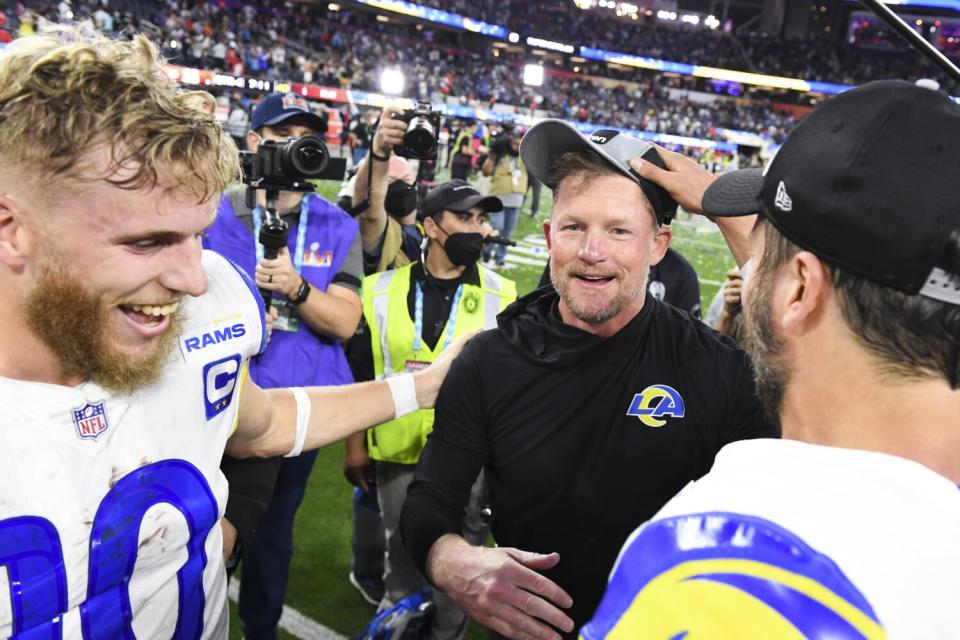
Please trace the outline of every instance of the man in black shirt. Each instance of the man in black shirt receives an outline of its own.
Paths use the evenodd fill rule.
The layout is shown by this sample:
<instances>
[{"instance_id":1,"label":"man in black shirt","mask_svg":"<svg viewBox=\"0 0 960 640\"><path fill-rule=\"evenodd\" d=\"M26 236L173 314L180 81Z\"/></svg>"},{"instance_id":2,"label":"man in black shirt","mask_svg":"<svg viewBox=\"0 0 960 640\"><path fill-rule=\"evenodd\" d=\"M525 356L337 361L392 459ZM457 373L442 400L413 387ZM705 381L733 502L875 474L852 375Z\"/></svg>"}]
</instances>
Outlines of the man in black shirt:
<instances>
[{"instance_id":1,"label":"man in black shirt","mask_svg":"<svg viewBox=\"0 0 960 640\"><path fill-rule=\"evenodd\" d=\"M671 238L667 223L677 206L665 191L629 172L628 159L637 156L659 163L656 151L642 141L602 130L586 138L561 121L546 121L530 129L520 149L528 169L554 191L554 208L546 229L555 290L537 290L510 307L498 318L499 329L477 336L454 364L438 399L435 427L422 454L403 512L401 527L407 548L422 572L475 620L510 638L560 637L548 624L570 638L587 621L601 598L610 566L627 535L690 481L707 473L719 448L735 440L778 435L756 399L748 359L736 344L689 316L645 294L648 269L662 258ZM470 547L455 532L472 482L481 468L486 470L493 510L492 530L499 548Z\"/></svg>"}]
</instances>

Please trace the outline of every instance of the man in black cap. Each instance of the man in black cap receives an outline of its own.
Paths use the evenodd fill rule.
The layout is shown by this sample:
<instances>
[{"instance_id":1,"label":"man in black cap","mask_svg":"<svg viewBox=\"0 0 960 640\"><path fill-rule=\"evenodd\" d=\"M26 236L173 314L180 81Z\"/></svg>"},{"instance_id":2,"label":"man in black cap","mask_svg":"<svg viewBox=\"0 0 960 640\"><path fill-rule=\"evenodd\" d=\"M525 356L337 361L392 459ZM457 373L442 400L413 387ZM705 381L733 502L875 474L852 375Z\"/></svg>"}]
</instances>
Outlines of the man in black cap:
<instances>
[{"instance_id":1,"label":"man in black cap","mask_svg":"<svg viewBox=\"0 0 960 640\"><path fill-rule=\"evenodd\" d=\"M746 342L756 365L758 391L768 411L782 423L784 440L733 443L720 452L711 473L683 491L631 537L614 570L602 605L583 632L583 638L713 636L720 637L951 638L960 630L960 424L960 180L960 107L937 91L900 81L873 82L826 101L794 129L766 171L737 171L715 179L684 157L666 153L667 170L633 163L638 173L668 188L686 209L719 217L739 217L750 223L749 254L753 271L744 284Z\"/></svg>"},{"instance_id":2,"label":"man in black cap","mask_svg":"<svg viewBox=\"0 0 960 640\"><path fill-rule=\"evenodd\" d=\"M496 326L496 315L516 299L515 283L479 265L484 238L491 232L487 215L502 208L499 198L482 195L466 181L452 179L433 188L424 199L424 230L429 240L422 261L366 277L363 283L363 312L368 330L354 338L350 351L350 364L358 380L379 380L424 368L461 335ZM403 545L398 528L401 511L416 464L433 423L433 410L416 412L406 417L382 424L367 431L367 452L376 465L376 484L386 540L383 610L394 606L427 584ZM456 531L481 546L490 533L479 512L485 487L476 468L466 490L474 487L466 515L462 508L456 518ZM436 640L453 640L461 636L466 626L465 616L442 592L433 599L436 608L427 637ZM354 463L363 464L359 454L354 451Z\"/></svg>"},{"instance_id":3,"label":"man in black cap","mask_svg":"<svg viewBox=\"0 0 960 640\"><path fill-rule=\"evenodd\" d=\"M529 129L519 150L529 171L555 192L551 218L545 224L555 291L530 293L499 316L499 329L478 335L453 366L437 405L435 429L426 445L403 513L403 537L417 565L472 618L509 638L548 637L573 637L599 604L610 566L629 532L657 512L682 486L708 472L718 449L734 440L777 435L757 402L747 357L734 342L645 293L648 268L659 261L670 243L669 223L677 206L666 191L632 173L627 161L636 155L660 162L652 146L614 131L598 131L587 138L562 121L548 120ZM484 468L490 485L496 548L469 547L455 532L471 481Z\"/></svg>"}]
</instances>

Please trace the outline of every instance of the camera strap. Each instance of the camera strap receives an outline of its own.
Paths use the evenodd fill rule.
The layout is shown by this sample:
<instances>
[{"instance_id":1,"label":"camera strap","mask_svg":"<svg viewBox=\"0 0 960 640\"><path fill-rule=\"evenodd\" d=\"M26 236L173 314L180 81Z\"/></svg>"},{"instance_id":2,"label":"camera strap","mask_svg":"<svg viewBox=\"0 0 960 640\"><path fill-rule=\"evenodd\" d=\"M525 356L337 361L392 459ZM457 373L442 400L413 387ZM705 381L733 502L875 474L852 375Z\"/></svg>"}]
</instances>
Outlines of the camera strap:
<instances>
[{"instance_id":1,"label":"camera strap","mask_svg":"<svg viewBox=\"0 0 960 640\"><path fill-rule=\"evenodd\" d=\"M306 193L301 199L300 212L295 250L292 260L296 273L300 274L302 269L305 247L306 234L308 223L310 194ZM263 212L261 207L258 203L252 211L253 234L256 251L256 260L258 265L264 258L264 250L258 239L262 222Z\"/></svg>"}]
</instances>

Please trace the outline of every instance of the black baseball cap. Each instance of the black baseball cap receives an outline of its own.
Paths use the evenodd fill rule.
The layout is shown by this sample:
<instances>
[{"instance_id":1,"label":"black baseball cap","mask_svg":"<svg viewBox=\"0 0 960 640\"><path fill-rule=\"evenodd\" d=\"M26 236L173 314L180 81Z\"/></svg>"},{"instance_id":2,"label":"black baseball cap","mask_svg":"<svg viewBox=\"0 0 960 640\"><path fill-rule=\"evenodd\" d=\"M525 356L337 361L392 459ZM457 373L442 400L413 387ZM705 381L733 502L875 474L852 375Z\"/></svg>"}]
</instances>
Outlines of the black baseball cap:
<instances>
[{"instance_id":1,"label":"black baseball cap","mask_svg":"<svg viewBox=\"0 0 960 640\"><path fill-rule=\"evenodd\" d=\"M289 92L284 94L274 93L267 96L256 106L252 114L251 127L254 131L259 131L261 127L277 125L292 117L299 116L305 118L316 133L321 134L326 132L327 127L326 120L313 112L308 103L303 97L295 93Z\"/></svg>"},{"instance_id":2,"label":"black baseball cap","mask_svg":"<svg viewBox=\"0 0 960 640\"><path fill-rule=\"evenodd\" d=\"M456 212L465 212L478 206L488 213L497 212L503 209L502 201L497 196L484 196L468 182L458 179L454 179L442 183L430 190L426 195L423 202L423 211L425 216L433 216L445 210Z\"/></svg>"},{"instance_id":3,"label":"black baseball cap","mask_svg":"<svg viewBox=\"0 0 960 640\"><path fill-rule=\"evenodd\" d=\"M553 164L562 154L570 152L592 151L608 162L615 169L638 184L652 205L658 224L669 224L676 214L677 204L665 189L640 177L629 165L630 159L638 156L662 168L666 168L655 148L649 143L615 130L607 129L595 130L590 136L581 133L567 122L556 119L545 119L529 129L521 141L520 154L525 167L536 179L555 191L557 185L551 184L549 177Z\"/></svg>"},{"instance_id":4,"label":"black baseball cap","mask_svg":"<svg viewBox=\"0 0 960 640\"><path fill-rule=\"evenodd\" d=\"M723 175L706 190L701 203L708 216L739 216L760 213L788 239L831 264L872 281L911 294L919 294L960 305L960 288L938 265L945 256L951 232L960 228L960 106L939 91L900 80L875 81L831 98L814 110L792 131L766 170L740 170Z\"/></svg>"}]
</instances>

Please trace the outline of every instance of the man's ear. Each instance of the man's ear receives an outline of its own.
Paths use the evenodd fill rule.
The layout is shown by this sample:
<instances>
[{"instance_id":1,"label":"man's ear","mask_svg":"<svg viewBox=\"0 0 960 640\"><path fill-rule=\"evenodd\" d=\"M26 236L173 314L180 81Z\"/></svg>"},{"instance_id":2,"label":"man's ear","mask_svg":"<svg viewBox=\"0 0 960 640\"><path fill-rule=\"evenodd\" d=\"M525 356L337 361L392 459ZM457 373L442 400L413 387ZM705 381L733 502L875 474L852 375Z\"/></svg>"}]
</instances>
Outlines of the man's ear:
<instances>
[{"instance_id":1,"label":"man's ear","mask_svg":"<svg viewBox=\"0 0 960 640\"><path fill-rule=\"evenodd\" d=\"M816 321L824 309L831 279L827 265L811 252L800 251L790 259L782 269L778 281L779 291L777 295L780 309L780 324L786 333L800 333L806 331L812 323Z\"/></svg>"},{"instance_id":2,"label":"man's ear","mask_svg":"<svg viewBox=\"0 0 960 640\"><path fill-rule=\"evenodd\" d=\"M24 225L21 213L14 197L6 193L0 193L0 262L16 270L21 270L25 262L25 258L30 252L34 231Z\"/></svg>"},{"instance_id":3,"label":"man's ear","mask_svg":"<svg viewBox=\"0 0 960 640\"><path fill-rule=\"evenodd\" d=\"M261 137L257 132L253 130L249 130L246 135L247 150L252 152L256 152L259 146L260 141Z\"/></svg>"},{"instance_id":4,"label":"man's ear","mask_svg":"<svg viewBox=\"0 0 960 640\"><path fill-rule=\"evenodd\" d=\"M543 222L543 229L546 241L548 252L552 247L552 238L551 233L552 229L551 224L551 218L549 218Z\"/></svg>"},{"instance_id":5,"label":"man's ear","mask_svg":"<svg viewBox=\"0 0 960 640\"><path fill-rule=\"evenodd\" d=\"M423 220L423 227L427 237L433 240L437 240L440 231L436 222L432 216L426 216Z\"/></svg>"},{"instance_id":6,"label":"man's ear","mask_svg":"<svg viewBox=\"0 0 960 640\"><path fill-rule=\"evenodd\" d=\"M656 232L653 239L653 248L651 252L650 265L652 266L658 264L663 258L670 244L672 237L672 229L668 226L663 225L657 228Z\"/></svg>"}]
</instances>

